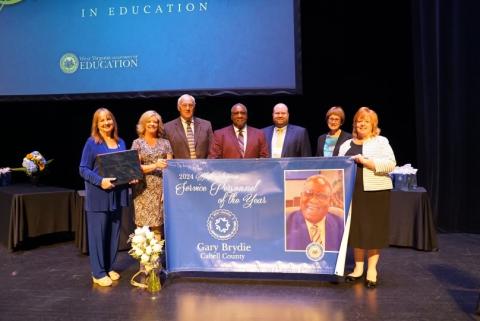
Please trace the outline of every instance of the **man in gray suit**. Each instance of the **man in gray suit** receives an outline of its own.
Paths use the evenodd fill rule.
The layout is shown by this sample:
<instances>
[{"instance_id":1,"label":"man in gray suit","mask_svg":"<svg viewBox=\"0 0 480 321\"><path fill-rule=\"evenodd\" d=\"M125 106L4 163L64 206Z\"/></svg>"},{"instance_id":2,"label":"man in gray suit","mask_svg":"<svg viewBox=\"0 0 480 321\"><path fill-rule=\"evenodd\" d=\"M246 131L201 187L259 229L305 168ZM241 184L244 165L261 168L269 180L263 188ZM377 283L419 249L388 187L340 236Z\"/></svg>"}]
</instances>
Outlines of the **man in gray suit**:
<instances>
[{"instance_id":1,"label":"man in gray suit","mask_svg":"<svg viewBox=\"0 0 480 321\"><path fill-rule=\"evenodd\" d=\"M177 108L181 116L167 123L164 125L166 136L170 143L173 150L173 157L177 159L184 159L207 158L213 134L211 122L194 116L195 107L196 105L194 97L185 93L184 95L180 96L177 103Z\"/></svg>"},{"instance_id":2,"label":"man in gray suit","mask_svg":"<svg viewBox=\"0 0 480 321\"><path fill-rule=\"evenodd\" d=\"M263 128L264 133L266 138L271 157L273 158L290 157L311 157L311 147L308 133L306 128L289 124L289 115L288 108L284 103L279 103L274 106L272 116L274 125Z\"/></svg>"}]
</instances>

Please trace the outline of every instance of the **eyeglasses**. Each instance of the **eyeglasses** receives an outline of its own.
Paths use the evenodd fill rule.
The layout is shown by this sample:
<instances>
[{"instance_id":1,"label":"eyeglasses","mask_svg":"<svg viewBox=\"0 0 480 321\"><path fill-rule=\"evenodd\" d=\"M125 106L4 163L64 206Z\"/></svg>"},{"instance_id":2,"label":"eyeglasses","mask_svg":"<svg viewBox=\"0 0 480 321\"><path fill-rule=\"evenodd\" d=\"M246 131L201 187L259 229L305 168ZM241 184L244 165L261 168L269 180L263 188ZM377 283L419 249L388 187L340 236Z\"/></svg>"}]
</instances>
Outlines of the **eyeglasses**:
<instances>
[{"instance_id":1,"label":"eyeglasses","mask_svg":"<svg viewBox=\"0 0 480 321\"><path fill-rule=\"evenodd\" d=\"M330 197L330 195L323 192L315 192L310 190L306 190L302 192L302 195L305 197L312 198L314 197L322 201L327 201Z\"/></svg>"}]
</instances>

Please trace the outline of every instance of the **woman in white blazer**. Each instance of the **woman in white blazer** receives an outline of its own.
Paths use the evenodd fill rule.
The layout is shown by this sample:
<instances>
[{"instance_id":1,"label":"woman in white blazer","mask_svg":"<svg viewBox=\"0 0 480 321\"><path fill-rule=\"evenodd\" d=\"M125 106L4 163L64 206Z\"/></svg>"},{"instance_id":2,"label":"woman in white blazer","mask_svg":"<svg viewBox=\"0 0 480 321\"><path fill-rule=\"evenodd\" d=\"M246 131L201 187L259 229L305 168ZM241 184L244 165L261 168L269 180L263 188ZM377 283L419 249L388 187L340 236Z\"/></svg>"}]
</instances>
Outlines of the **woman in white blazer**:
<instances>
[{"instance_id":1,"label":"woman in white blazer","mask_svg":"<svg viewBox=\"0 0 480 321\"><path fill-rule=\"evenodd\" d=\"M350 156L357 164L357 171L352 203L352 210L349 237L349 246L353 247L355 264L354 270L346 276L345 282L354 282L360 280L364 274L365 253L367 256L367 272L365 282L366 288L375 288L377 284L377 265L380 254L380 249L389 246L389 219L390 191L393 186L389 173L394 170L396 163L395 156L387 138L380 136L380 129L378 125L378 117L374 110L367 107L361 107L356 113L353 120L353 138L340 145L339 156Z\"/></svg>"}]
</instances>

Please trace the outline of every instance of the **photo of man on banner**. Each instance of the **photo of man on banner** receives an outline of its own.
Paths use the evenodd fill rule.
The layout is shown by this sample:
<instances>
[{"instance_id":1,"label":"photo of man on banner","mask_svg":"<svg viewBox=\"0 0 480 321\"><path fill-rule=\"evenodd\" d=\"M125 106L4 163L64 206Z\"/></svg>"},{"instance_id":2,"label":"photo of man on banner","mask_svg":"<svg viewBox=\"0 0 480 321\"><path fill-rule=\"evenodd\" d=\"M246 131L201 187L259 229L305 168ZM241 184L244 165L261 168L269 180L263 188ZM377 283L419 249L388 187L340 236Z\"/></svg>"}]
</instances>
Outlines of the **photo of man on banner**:
<instances>
[{"instance_id":1,"label":"photo of man on banner","mask_svg":"<svg viewBox=\"0 0 480 321\"><path fill-rule=\"evenodd\" d=\"M285 182L285 193L286 197L285 208L285 246L286 251L305 251L309 244L316 243L320 245L324 251L339 251L342 238L345 227L343 201L343 172L340 170L323 170L314 172L309 170L307 171L287 171Z\"/></svg>"}]
</instances>

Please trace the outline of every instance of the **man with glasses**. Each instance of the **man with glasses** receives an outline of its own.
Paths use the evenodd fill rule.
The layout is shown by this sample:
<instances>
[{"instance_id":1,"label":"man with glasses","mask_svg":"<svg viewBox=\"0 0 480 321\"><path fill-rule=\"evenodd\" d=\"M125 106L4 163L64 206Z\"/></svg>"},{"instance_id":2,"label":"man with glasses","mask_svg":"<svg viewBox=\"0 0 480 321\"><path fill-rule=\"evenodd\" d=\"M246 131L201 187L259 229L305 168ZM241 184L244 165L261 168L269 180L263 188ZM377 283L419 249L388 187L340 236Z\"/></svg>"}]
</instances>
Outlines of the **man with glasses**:
<instances>
[{"instance_id":1,"label":"man with glasses","mask_svg":"<svg viewBox=\"0 0 480 321\"><path fill-rule=\"evenodd\" d=\"M309 244L314 243L320 244L325 251L339 251L341 241L344 229L344 222L343 217L329 212L329 208L331 205L332 188L327 178L319 174L308 177L306 180L300 198L300 209L290 214L287 219L287 239L286 250L305 250Z\"/></svg>"}]
</instances>

